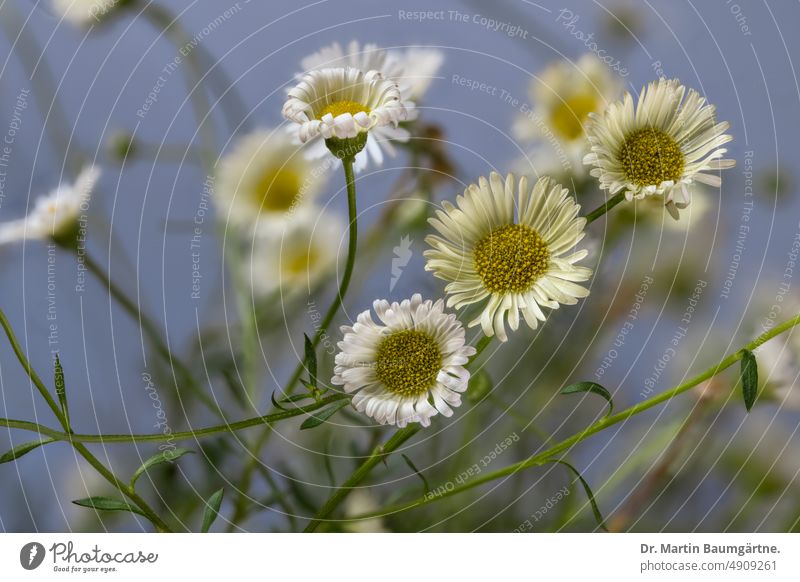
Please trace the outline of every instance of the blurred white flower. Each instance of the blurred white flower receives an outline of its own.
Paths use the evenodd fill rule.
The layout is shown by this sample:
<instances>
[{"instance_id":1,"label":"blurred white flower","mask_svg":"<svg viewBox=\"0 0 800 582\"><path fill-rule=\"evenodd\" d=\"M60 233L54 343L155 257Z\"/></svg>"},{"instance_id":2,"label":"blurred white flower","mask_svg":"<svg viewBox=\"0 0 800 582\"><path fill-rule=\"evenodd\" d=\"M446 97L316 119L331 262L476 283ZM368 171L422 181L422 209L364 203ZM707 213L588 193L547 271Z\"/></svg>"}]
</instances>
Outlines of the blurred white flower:
<instances>
[{"instance_id":1,"label":"blurred white flower","mask_svg":"<svg viewBox=\"0 0 800 582\"><path fill-rule=\"evenodd\" d=\"M633 98L628 92L622 101L611 104L602 115L591 114L587 129L592 151L584 157L584 163L592 166L591 175L599 179L600 188L613 195L623 190L628 201L656 194L663 196L668 209L675 217L678 209L687 207L691 200L690 186L696 181L719 188L722 179L715 172L735 166L735 160L721 158L728 151L720 146L732 140L732 136L723 133L730 127L727 122L715 123L715 106L709 104L694 90L688 90L677 80L662 79L650 83L642 92L635 108Z\"/></svg>"},{"instance_id":2,"label":"blurred white flower","mask_svg":"<svg viewBox=\"0 0 800 582\"><path fill-rule=\"evenodd\" d=\"M782 405L795 410L800 409L800 387L797 383L800 372L800 331L794 328L784 334L776 337L758 347L754 352L757 359L759 375L759 382L766 395L771 397ZM789 310L787 305L784 311L793 315L799 312Z\"/></svg>"},{"instance_id":3,"label":"blurred white flower","mask_svg":"<svg viewBox=\"0 0 800 582\"><path fill-rule=\"evenodd\" d=\"M113 11L126 4L130 0L52 0L52 5L55 11L62 17L76 26L83 28L87 28L102 21L106 17L110 15Z\"/></svg>"},{"instance_id":4,"label":"blurred white flower","mask_svg":"<svg viewBox=\"0 0 800 582\"><path fill-rule=\"evenodd\" d=\"M577 176L584 174L582 158L589 150L584 128L590 113L603 111L608 104L619 97L622 89L621 81L594 54L585 54L575 64L563 58L550 65L531 82L529 92L532 108L519 114L512 128L517 140L534 142L533 153L529 157L540 157L536 153L545 141L560 159L562 169L566 167ZM550 175L546 170L540 173Z\"/></svg>"},{"instance_id":5,"label":"blurred white flower","mask_svg":"<svg viewBox=\"0 0 800 582\"><path fill-rule=\"evenodd\" d=\"M100 174L100 170L92 166L82 169L74 184L61 185L50 193L37 199L31 212L24 218L0 224L0 244L7 244L27 239L44 240L51 240L64 245L73 245L78 232L80 215L87 209L93 190Z\"/></svg>"},{"instance_id":6,"label":"blurred white flower","mask_svg":"<svg viewBox=\"0 0 800 582\"><path fill-rule=\"evenodd\" d=\"M335 359L333 384L342 385L346 393L353 394L352 406L382 424L390 424L402 427L414 422L428 427L431 418L439 413L448 417L454 413L451 407L460 407L462 393L466 390L470 375L464 366L475 352L473 347L466 345L464 329L454 314L444 313L444 301L423 301L421 295L415 294L411 299L393 303L383 300L374 301L373 307L380 321L375 324L369 310L362 312L353 326L342 326L343 340L338 343L339 351Z\"/></svg>"},{"instance_id":7,"label":"blurred white flower","mask_svg":"<svg viewBox=\"0 0 800 582\"><path fill-rule=\"evenodd\" d=\"M266 297L279 290L288 295L308 293L334 271L339 257L339 251L346 230L342 221L334 215L317 216L314 212L309 211L282 228L264 223L260 224L254 239L249 264L249 279L253 295L257 297Z\"/></svg>"},{"instance_id":8,"label":"blurred white flower","mask_svg":"<svg viewBox=\"0 0 800 582\"><path fill-rule=\"evenodd\" d=\"M367 490L360 488L353 491L347 498L344 505L344 515L348 518L371 513L380 510L380 506L374 496L370 494ZM344 530L354 533L387 533L390 531L384 525L382 518L378 517L359 520L348 520L343 523Z\"/></svg>"},{"instance_id":9,"label":"blurred white flower","mask_svg":"<svg viewBox=\"0 0 800 582\"><path fill-rule=\"evenodd\" d=\"M488 180L481 176L478 185L472 183L457 200L457 207L446 201L429 222L441 236L429 235L425 240L432 248L424 252L427 259L426 269L447 282L448 306L459 308L485 301L482 313L469 323L470 327L480 324L485 334L506 341L505 318L513 331L519 328L520 312L531 329L547 318L541 308L557 309L560 304L572 305L590 292L576 283L587 281L591 276L592 270L575 264L588 256L587 249L575 250L576 245L585 237L586 218L578 217L580 207L562 186L545 177L539 179L531 190L527 178L522 177L517 185L512 174L504 179L494 171Z\"/></svg>"},{"instance_id":10,"label":"blurred white flower","mask_svg":"<svg viewBox=\"0 0 800 582\"><path fill-rule=\"evenodd\" d=\"M314 69L304 75L296 87L290 90L283 108L283 116L296 123L297 136L303 144L318 137L327 140L349 140L360 137L366 141L368 132L388 126L398 127L399 122L407 120L412 105L405 103L395 82L385 79L379 71L373 70L366 72L350 67ZM354 156L364 147L364 142L360 142L360 147L354 151L345 151L343 155Z\"/></svg>"},{"instance_id":11,"label":"blurred white flower","mask_svg":"<svg viewBox=\"0 0 800 582\"><path fill-rule=\"evenodd\" d=\"M231 151L220 161L215 188L215 201L220 210L220 220L231 222L234 227L266 221L275 226L288 223L302 215L312 204L324 181L325 169L322 164L314 164L305 158L287 134L281 130L260 129L240 138Z\"/></svg>"}]
</instances>

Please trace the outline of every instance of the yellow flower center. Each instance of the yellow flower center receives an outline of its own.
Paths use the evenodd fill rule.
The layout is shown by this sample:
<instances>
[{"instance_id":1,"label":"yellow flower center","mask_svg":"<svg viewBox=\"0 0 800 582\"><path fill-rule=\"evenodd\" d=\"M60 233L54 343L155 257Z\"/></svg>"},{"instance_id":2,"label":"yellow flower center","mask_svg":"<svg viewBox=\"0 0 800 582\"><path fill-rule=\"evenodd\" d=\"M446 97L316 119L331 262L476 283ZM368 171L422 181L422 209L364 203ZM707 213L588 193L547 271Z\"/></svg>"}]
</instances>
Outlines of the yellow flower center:
<instances>
[{"instance_id":1,"label":"yellow flower center","mask_svg":"<svg viewBox=\"0 0 800 582\"><path fill-rule=\"evenodd\" d=\"M677 182L681 178L685 164L685 158L677 142L665 132L657 128L647 127L636 131L629 135L621 146L618 156L624 171L629 180L639 186L658 185L665 181Z\"/></svg>"},{"instance_id":2,"label":"yellow flower center","mask_svg":"<svg viewBox=\"0 0 800 582\"><path fill-rule=\"evenodd\" d=\"M286 212L299 200L301 185L301 178L298 173L286 167L281 168L269 168L263 175L256 185L252 193L253 201L262 211L273 212Z\"/></svg>"},{"instance_id":3,"label":"yellow flower center","mask_svg":"<svg viewBox=\"0 0 800 582\"><path fill-rule=\"evenodd\" d=\"M536 231L525 225L519 224L510 224L495 229L477 243L474 250L474 261L475 269L487 289L494 293L519 293L529 290L534 282L548 271L550 259L550 252L546 243Z\"/></svg>"},{"instance_id":4,"label":"yellow flower center","mask_svg":"<svg viewBox=\"0 0 800 582\"><path fill-rule=\"evenodd\" d=\"M435 383L442 364L442 355L437 343L431 336L424 332L416 330L402 330L385 337L378 345L375 368L377 377L390 392L406 397L417 397L429 390Z\"/></svg>"},{"instance_id":5,"label":"yellow flower center","mask_svg":"<svg viewBox=\"0 0 800 582\"><path fill-rule=\"evenodd\" d=\"M578 138L583 135L584 125L589 113L596 111L599 105L595 96L588 94L578 94L561 101L553 111L550 119L550 123L555 132L567 140L573 140Z\"/></svg>"},{"instance_id":6,"label":"yellow flower center","mask_svg":"<svg viewBox=\"0 0 800 582\"><path fill-rule=\"evenodd\" d=\"M319 257L318 250L309 244L308 247L290 255L283 260L283 267L285 272L292 275L301 275L310 271L313 267Z\"/></svg>"},{"instance_id":7,"label":"yellow flower center","mask_svg":"<svg viewBox=\"0 0 800 582\"><path fill-rule=\"evenodd\" d=\"M320 112L318 116L320 119L329 113L335 118L340 115L347 113L354 115L361 112L369 113L371 111L367 107L357 102L349 100L342 100L333 102L324 107Z\"/></svg>"}]
</instances>

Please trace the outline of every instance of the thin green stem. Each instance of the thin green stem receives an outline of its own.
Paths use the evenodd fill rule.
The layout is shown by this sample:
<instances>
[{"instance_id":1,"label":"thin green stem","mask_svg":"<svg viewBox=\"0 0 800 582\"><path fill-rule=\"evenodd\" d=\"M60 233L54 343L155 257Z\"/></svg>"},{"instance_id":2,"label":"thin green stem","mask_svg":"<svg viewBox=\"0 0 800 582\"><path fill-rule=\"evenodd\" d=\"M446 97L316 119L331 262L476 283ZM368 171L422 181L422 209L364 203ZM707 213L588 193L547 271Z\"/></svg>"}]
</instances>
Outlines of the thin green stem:
<instances>
[{"instance_id":1,"label":"thin green stem","mask_svg":"<svg viewBox=\"0 0 800 582\"><path fill-rule=\"evenodd\" d=\"M378 464L390 454L396 450L420 429L419 424L413 423L395 432L389 440L382 446L377 446L364 462L332 495L305 528L306 532L314 532L328 516L332 513L354 488L358 486Z\"/></svg>"},{"instance_id":2,"label":"thin green stem","mask_svg":"<svg viewBox=\"0 0 800 582\"><path fill-rule=\"evenodd\" d=\"M0 418L0 426L36 432L59 441L68 441L78 443L103 443L160 442L190 440L225 433L231 433L257 426L274 423L278 421L303 415L319 409L339 400L350 399L349 395L337 394L322 399L315 403L267 415L260 416L229 423L192 430L168 433L140 434L69 434L51 429L35 423L10 419Z\"/></svg>"},{"instance_id":3,"label":"thin green stem","mask_svg":"<svg viewBox=\"0 0 800 582\"><path fill-rule=\"evenodd\" d=\"M618 193L609 199L602 205L589 213L585 217L587 220L587 224L590 223L604 215L625 199L625 191Z\"/></svg>"},{"instance_id":4,"label":"thin green stem","mask_svg":"<svg viewBox=\"0 0 800 582\"><path fill-rule=\"evenodd\" d=\"M493 472L487 473L464 484L434 496L430 495L410 501L390 506L377 511L358 516L350 519L363 519L400 512L419 507L469 490L489 482L512 475L525 469L541 465L593 435L611 426L619 423L673 398L711 378L740 360L746 350L752 351L767 341L800 323L800 313L794 317L766 332L717 364L689 380L673 388L639 403L612 416L607 417L584 430L540 453L534 455L524 460Z\"/></svg>"}]
</instances>

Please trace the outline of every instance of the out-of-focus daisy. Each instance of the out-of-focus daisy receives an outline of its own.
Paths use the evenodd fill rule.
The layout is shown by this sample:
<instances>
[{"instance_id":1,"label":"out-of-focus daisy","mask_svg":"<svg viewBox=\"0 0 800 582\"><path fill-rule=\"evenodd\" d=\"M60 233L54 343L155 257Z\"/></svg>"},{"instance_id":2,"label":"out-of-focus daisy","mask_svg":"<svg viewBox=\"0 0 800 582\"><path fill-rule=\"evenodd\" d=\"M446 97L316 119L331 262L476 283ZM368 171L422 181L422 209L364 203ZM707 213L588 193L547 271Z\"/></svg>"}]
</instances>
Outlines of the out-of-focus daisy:
<instances>
[{"instance_id":1,"label":"out-of-focus daisy","mask_svg":"<svg viewBox=\"0 0 800 582\"><path fill-rule=\"evenodd\" d=\"M283 230L264 224L260 226L253 241L253 246L249 264L250 282L253 294L257 297L265 297L279 289L288 295L307 293L314 288L335 269L345 230L344 223L334 215L316 216L314 212L307 212L299 219L288 223Z\"/></svg>"},{"instance_id":2,"label":"out-of-focus daisy","mask_svg":"<svg viewBox=\"0 0 800 582\"><path fill-rule=\"evenodd\" d=\"M52 0L52 5L55 11L62 17L77 27L86 28L101 22L116 10L131 2L128 0Z\"/></svg>"},{"instance_id":3,"label":"out-of-focus daisy","mask_svg":"<svg viewBox=\"0 0 800 582\"><path fill-rule=\"evenodd\" d=\"M314 69L304 75L296 87L290 90L283 108L283 115L298 125L298 138L304 143L319 136L326 140L329 148L338 158L353 157L364 147L368 132L377 128L388 126L398 127L399 122L408 119L408 109L395 82L385 79L379 71L373 70L366 72L350 67Z\"/></svg>"},{"instance_id":4,"label":"out-of-focus daisy","mask_svg":"<svg viewBox=\"0 0 800 582\"><path fill-rule=\"evenodd\" d=\"M417 422L428 427L431 418L439 413L448 417L453 413L452 407L460 406L462 393L466 390L470 375L465 366L476 349L465 344L465 330L453 314L444 313L444 301L423 301L421 295L415 293L410 300L391 303L385 300L378 300L372 305L380 322L375 323L369 310L362 312L353 326L342 326L343 340L337 344L340 351L336 356L333 383L344 387L345 392L354 394L352 402L355 408L382 424L393 424L402 427L409 423Z\"/></svg>"},{"instance_id":5,"label":"out-of-focus daisy","mask_svg":"<svg viewBox=\"0 0 800 582\"><path fill-rule=\"evenodd\" d=\"M374 44L361 45L354 39L344 50L338 42L326 47L302 60L301 65L304 71L308 71L334 67L350 67L364 71L377 70L387 79L396 83L400 91L401 98L406 104L407 112L406 121L416 119L418 113L413 104L423 96L444 60L443 54L439 50L420 47L413 47L405 49L382 49ZM371 163L378 165L383 163L385 153L393 157L396 153L391 141L407 142L411 134L403 127L386 125L374 128L368 135L365 149L356 156L354 168L358 172L363 171ZM307 144L307 156L315 158L331 155L321 138Z\"/></svg>"},{"instance_id":6,"label":"out-of-focus daisy","mask_svg":"<svg viewBox=\"0 0 800 582\"><path fill-rule=\"evenodd\" d=\"M590 279L591 270L575 264L587 256L587 250L572 250L583 239L586 219L577 216L580 208L561 185L543 176L530 190L527 178L521 177L518 186L510 173L505 180L494 171L488 179L481 177L478 185L471 184L457 200L456 206L446 201L429 222L441 236L429 235L425 240L432 248L426 251L426 270L447 281L448 305L459 308L486 300L481 315L469 323L470 327L480 324L486 336L497 335L501 341L506 341L505 317L513 331L519 328L520 312L532 330L545 318L542 307L556 309L561 304L572 305L590 292L576 283Z\"/></svg>"},{"instance_id":7,"label":"out-of-focus daisy","mask_svg":"<svg viewBox=\"0 0 800 582\"><path fill-rule=\"evenodd\" d=\"M635 107L633 97L627 92L622 101L611 104L602 115L591 114L587 129L592 151L584 157L584 163L592 166L591 175L599 179L601 189L606 190L612 195L624 190L627 200L638 199L655 194L663 195L667 206L686 207L691 201L689 187L696 181L716 187L721 185L720 175L708 173L733 167L736 161L721 158L728 151L720 146L732 140L732 136L725 134L730 124L715 121L715 107L709 104L694 90L688 90L677 80L662 79L651 83L643 90Z\"/></svg>"},{"instance_id":8,"label":"out-of-focus daisy","mask_svg":"<svg viewBox=\"0 0 800 582\"><path fill-rule=\"evenodd\" d=\"M324 180L325 168L306 159L285 132L278 130L261 129L242 137L230 152L220 162L215 186L216 200L221 212L220 220L231 221L234 226L253 224L256 220L266 221L272 224L284 224L296 217L311 205Z\"/></svg>"},{"instance_id":9,"label":"out-of-focus daisy","mask_svg":"<svg viewBox=\"0 0 800 582\"><path fill-rule=\"evenodd\" d=\"M381 509L380 505L373 495L364 489L355 489L347 498L344 505L344 514L348 518L375 512ZM388 533L390 530L386 528L382 518L378 517L358 520L349 520L343 523L343 529L349 532L356 533Z\"/></svg>"},{"instance_id":10,"label":"out-of-focus daisy","mask_svg":"<svg viewBox=\"0 0 800 582\"><path fill-rule=\"evenodd\" d=\"M800 375L800 331L793 329L785 335L776 337L758 347L754 352L757 358L759 373L759 382L765 395L791 409L800 409L800 385L797 380ZM798 312L785 309L787 313L794 314Z\"/></svg>"},{"instance_id":11,"label":"out-of-focus daisy","mask_svg":"<svg viewBox=\"0 0 800 582\"><path fill-rule=\"evenodd\" d=\"M513 126L514 136L523 141L547 142L574 166L572 171L580 173L582 168L581 159L588 150L584 128L590 113L603 111L607 105L621 95L621 81L593 54L586 54L575 63L565 60L558 60L546 68L530 85L529 96L533 104L532 108L518 116Z\"/></svg>"},{"instance_id":12,"label":"out-of-focus daisy","mask_svg":"<svg viewBox=\"0 0 800 582\"><path fill-rule=\"evenodd\" d=\"M8 222L0 225L0 244L6 244L27 239L51 240L63 246L71 246L75 244L80 227L80 215L87 211L93 190L100 174L99 168L87 167L80 172L74 184L61 185L50 193L37 199L31 212L24 218Z\"/></svg>"}]
</instances>

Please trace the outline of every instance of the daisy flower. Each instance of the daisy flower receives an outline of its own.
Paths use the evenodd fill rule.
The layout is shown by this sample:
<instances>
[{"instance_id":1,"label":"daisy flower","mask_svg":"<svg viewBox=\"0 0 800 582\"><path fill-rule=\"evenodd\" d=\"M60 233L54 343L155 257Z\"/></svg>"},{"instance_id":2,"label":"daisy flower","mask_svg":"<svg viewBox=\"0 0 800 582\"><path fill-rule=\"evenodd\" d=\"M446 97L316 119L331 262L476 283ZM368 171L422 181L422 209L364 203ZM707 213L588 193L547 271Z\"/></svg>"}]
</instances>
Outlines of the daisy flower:
<instances>
[{"instance_id":1,"label":"daisy flower","mask_svg":"<svg viewBox=\"0 0 800 582\"><path fill-rule=\"evenodd\" d=\"M80 215L87 210L93 190L100 174L99 168L87 167L80 172L74 184L61 185L50 193L37 199L31 212L24 218L8 222L0 225L0 244L6 244L28 239L41 240L51 240L63 246L73 246L80 227Z\"/></svg>"},{"instance_id":2,"label":"daisy flower","mask_svg":"<svg viewBox=\"0 0 800 582\"><path fill-rule=\"evenodd\" d=\"M108 16L115 10L129 2L131 0L52 0L53 9L64 19L76 26L82 28L88 28L100 22Z\"/></svg>"},{"instance_id":3,"label":"daisy flower","mask_svg":"<svg viewBox=\"0 0 800 582\"><path fill-rule=\"evenodd\" d=\"M273 225L286 223L310 207L323 182L324 168L316 166L302 155L286 133L278 130L261 129L242 137L229 153L220 161L215 187L215 199L221 210L221 219L231 221L234 226L251 225L258 220L267 221Z\"/></svg>"},{"instance_id":4,"label":"daisy flower","mask_svg":"<svg viewBox=\"0 0 800 582\"><path fill-rule=\"evenodd\" d=\"M590 279L591 269L574 264L588 256L588 250L571 251L583 239L586 219L577 215L580 208L568 194L568 190L546 177L540 178L531 191L526 177L520 179L517 187L514 176L509 174L505 180L494 171L488 179L481 177L478 185L471 184L457 200L457 206L446 201L429 222L441 236L429 235L425 240L432 248L426 251L426 269L447 282L448 306L459 308L485 301L482 313L469 323L470 327L480 324L486 336L497 335L501 341L506 341L505 318L513 331L519 328L520 312L531 329L546 319L541 307L556 309L561 304L572 305L590 292L576 283Z\"/></svg>"},{"instance_id":5,"label":"daisy flower","mask_svg":"<svg viewBox=\"0 0 800 582\"><path fill-rule=\"evenodd\" d=\"M352 40L344 50L339 43L334 43L303 59L300 64L304 71L333 67L350 67L364 71L377 70L387 79L396 83L400 92L401 98L406 104L408 121L416 119L418 113L413 102L423 97L444 59L440 50L418 47L403 49L382 49L374 44L360 45L358 41ZM391 141L407 142L410 137L408 130L400 126L386 125L374 128L368 135L366 146L356 157L354 167L356 172L364 171L370 163L382 165L385 153L393 157L396 152ZM322 139L316 139L307 145L307 155L313 159L331 155Z\"/></svg>"},{"instance_id":6,"label":"daisy flower","mask_svg":"<svg viewBox=\"0 0 800 582\"><path fill-rule=\"evenodd\" d=\"M399 87L392 81L385 79L377 69L366 72L350 67L314 69L303 76L297 86L290 90L282 112L285 118L298 124L297 134L301 142L305 143L320 135L336 157L352 157L364 148L368 131L391 125L395 126L408 118L408 107L401 97Z\"/></svg>"},{"instance_id":7,"label":"daisy flower","mask_svg":"<svg viewBox=\"0 0 800 582\"><path fill-rule=\"evenodd\" d=\"M249 265L250 282L252 292L255 297L266 297L276 291L280 290L289 295L309 292L334 271L339 257L339 250L346 230L342 221L334 215L320 217L309 211L280 231L269 225L260 225L253 240L253 244Z\"/></svg>"},{"instance_id":8,"label":"daisy flower","mask_svg":"<svg viewBox=\"0 0 800 582\"><path fill-rule=\"evenodd\" d=\"M610 105L602 115L591 114L587 129L592 152L585 156L584 163L592 166L591 175L599 179L601 189L606 190L612 195L624 190L627 200L638 199L655 194L662 195L668 207L685 208L691 201L689 188L695 181L718 187L722 184L719 175L707 173L733 167L736 161L721 158L728 151L720 146L732 140L732 136L723 133L729 128L728 122L715 122L715 107L709 104L694 90L688 90L676 80L661 79L649 84L642 92L635 107L633 97L627 92L622 101Z\"/></svg>"},{"instance_id":9,"label":"daisy flower","mask_svg":"<svg viewBox=\"0 0 800 582\"><path fill-rule=\"evenodd\" d=\"M354 394L352 403L355 408L382 424L392 424L402 427L409 423L416 422L429 427L431 417L440 413L448 418L461 403L461 395L467 388L470 375L465 366L476 349L465 344L465 330L453 314L444 313L444 301L423 301L421 295L415 293L410 300L391 303L385 300L377 300L372 304L380 323L373 321L370 310L362 312L353 326L342 326L343 340L338 343L339 351L335 358L333 384L342 385L345 392Z\"/></svg>"},{"instance_id":10,"label":"daisy flower","mask_svg":"<svg viewBox=\"0 0 800 582\"><path fill-rule=\"evenodd\" d=\"M621 93L621 82L594 54L585 54L575 63L565 60L559 60L549 66L531 82L529 93L534 108L519 115L512 128L516 137L522 141L550 142L555 149L561 150L578 172L582 166L581 159L588 149L584 129L590 113L602 112L610 101L616 100Z\"/></svg>"}]
</instances>

